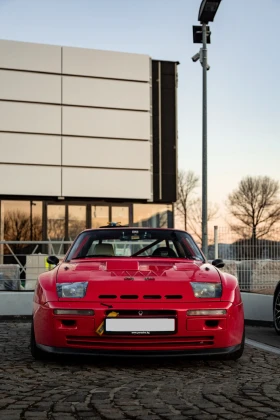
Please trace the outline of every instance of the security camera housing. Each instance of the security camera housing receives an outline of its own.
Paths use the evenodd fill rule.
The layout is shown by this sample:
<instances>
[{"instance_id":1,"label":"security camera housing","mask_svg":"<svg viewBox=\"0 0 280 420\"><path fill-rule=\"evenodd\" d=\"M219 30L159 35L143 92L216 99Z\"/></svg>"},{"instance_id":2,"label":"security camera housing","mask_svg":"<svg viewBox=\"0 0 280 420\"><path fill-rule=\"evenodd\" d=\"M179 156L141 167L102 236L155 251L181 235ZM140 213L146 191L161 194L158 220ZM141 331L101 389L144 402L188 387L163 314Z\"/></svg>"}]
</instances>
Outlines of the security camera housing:
<instances>
[{"instance_id":1,"label":"security camera housing","mask_svg":"<svg viewBox=\"0 0 280 420\"><path fill-rule=\"evenodd\" d=\"M199 60L200 58L200 53L195 54L192 58L192 61L195 62Z\"/></svg>"}]
</instances>

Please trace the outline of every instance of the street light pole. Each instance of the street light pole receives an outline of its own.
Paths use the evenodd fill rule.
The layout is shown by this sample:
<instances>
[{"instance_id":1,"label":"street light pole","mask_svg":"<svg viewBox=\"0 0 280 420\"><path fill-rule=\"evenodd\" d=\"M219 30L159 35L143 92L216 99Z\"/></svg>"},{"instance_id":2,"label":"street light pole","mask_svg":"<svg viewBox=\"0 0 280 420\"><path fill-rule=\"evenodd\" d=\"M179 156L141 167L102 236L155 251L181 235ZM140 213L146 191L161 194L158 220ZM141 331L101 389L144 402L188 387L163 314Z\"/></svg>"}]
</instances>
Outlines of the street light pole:
<instances>
[{"instance_id":1,"label":"street light pole","mask_svg":"<svg viewBox=\"0 0 280 420\"><path fill-rule=\"evenodd\" d=\"M204 22L202 25L202 56L203 78L203 96L202 100L203 104L203 115L202 144L202 250L207 259L208 257L208 219L207 202L208 198L207 187L207 64L207 26Z\"/></svg>"},{"instance_id":2,"label":"street light pole","mask_svg":"<svg viewBox=\"0 0 280 420\"><path fill-rule=\"evenodd\" d=\"M193 26L193 39L194 43L202 44L202 47L199 52L191 58L195 62L199 60L203 68L202 111L203 116L202 119L202 224L201 228L202 234L202 250L206 258L208 258L208 215L207 202L208 198L207 185L207 113L207 72L210 68L207 58L207 43L211 44L210 36L211 34L209 26L207 24L214 21L215 16L222 0L202 0L199 11L198 20L202 26Z\"/></svg>"}]
</instances>

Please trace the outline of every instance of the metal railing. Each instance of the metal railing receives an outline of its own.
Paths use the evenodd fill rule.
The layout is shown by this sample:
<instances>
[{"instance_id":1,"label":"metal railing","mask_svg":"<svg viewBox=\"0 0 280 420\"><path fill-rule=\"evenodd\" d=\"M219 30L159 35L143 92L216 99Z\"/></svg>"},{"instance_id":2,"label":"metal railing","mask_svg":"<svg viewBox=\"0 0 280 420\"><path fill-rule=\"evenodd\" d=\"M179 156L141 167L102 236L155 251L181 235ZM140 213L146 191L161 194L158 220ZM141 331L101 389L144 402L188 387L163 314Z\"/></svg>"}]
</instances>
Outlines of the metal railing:
<instances>
[{"instance_id":1,"label":"metal railing","mask_svg":"<svg viewBox=\"0 0 280 420\"><path fill-rule=\"evenodd\" d=\"M19 291L34 290L35 285L39 274L49 270L51 267L47 262L48 255L56 255L60 258L62 258L71 244L71 241L0 241L0 291Z\"/></svg>"},{"instance_id":2,"label":"metal railing","mask_svg":"<svg viewBox=\"0 0 280 420\"><path fill-rule=\"evenodd\" d=\"M212 245L210 242L208 254L209 260L216 258L222 258L225 262L225 266L222 270L237 277L240 285L241 291L272 294L278 281L280 281L280 241L276 240L280 237L280 229L272 231L269 239L263 239L252 242L251 240L238 238L235 233L228 228L222 227L216 227L214 233ZM34 290L35 285L39 274L49 270L51 268L46 260L48 255L55 255L62 259L73 241L0 241L0 291L14 290L19 291Z\"/></svg>"}]
</instances>

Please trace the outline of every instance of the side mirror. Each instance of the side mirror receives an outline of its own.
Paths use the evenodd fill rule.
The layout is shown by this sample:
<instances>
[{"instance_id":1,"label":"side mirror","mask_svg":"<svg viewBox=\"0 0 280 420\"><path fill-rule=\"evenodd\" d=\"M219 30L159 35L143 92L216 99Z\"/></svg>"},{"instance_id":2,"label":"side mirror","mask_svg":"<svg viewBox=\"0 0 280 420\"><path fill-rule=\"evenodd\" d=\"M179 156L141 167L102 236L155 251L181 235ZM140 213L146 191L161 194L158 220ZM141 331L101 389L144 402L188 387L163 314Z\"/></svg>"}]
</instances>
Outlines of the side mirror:
<instances>
[{"instance_id":1,"label":"side mirror","mask_svg":"<svg viewBox=\"0 0 280 420\"><path fill-rule=\"evenodd\" d=\"M59 259L55 256L48 256L47 260L48 264L52 265L56 265L54 266L58 265L59 261Z\"/></svg>"},{"instance_id":2,"label":"side mirror","mask_svg":"<svg viewBox=\"0 0 280 420\"><path fill-rule=\"evenodd\" d=\"M216 267L217 268L222 268L226 265L225 264L222 259L215 259L212 261L212 265Z\"/></svg>"}]
</instances>

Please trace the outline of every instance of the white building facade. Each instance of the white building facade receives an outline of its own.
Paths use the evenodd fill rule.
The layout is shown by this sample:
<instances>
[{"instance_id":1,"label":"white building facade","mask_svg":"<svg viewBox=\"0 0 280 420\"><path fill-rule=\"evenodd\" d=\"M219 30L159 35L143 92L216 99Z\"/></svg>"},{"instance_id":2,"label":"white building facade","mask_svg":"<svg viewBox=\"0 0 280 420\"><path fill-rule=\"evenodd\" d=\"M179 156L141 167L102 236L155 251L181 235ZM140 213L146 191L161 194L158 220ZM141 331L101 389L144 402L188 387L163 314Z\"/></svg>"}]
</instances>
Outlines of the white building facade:
<instances>
[{"instance_id":1,"label":"white building facade","mask_svg":"<svg viewBox=\"0 0 280 420\"><path fill-rule=\"evenodd\" d=\"M98 227L112 221L138 226L173 226L172 206L176 198L177 148L176 94L177 90L177 63L156 61L145 55L27 43L0 40L0 179L0 240L73 240L77 233L84 228Z\"/></svg>"}]
</instances>

